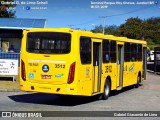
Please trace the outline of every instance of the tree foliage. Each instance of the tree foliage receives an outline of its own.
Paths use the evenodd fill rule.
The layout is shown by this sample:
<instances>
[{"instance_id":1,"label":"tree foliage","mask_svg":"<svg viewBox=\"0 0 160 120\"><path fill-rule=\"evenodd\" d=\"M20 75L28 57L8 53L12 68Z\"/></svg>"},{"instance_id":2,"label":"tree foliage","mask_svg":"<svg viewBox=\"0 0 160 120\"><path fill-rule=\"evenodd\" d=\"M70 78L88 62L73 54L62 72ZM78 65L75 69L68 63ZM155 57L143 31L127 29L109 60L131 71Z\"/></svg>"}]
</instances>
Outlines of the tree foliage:
<instances>
[{"instance_id":1,"label":"tree foliage","mask_svg":"<svg viewBox=\"0 0 160 120\"><path fill-rule=\"evenodd\" d=\"M158 18L150 18L146 20L144 20L144 27L145 33L145 37L147 40L151 39L153 43L154 42L156 44L160 44L160 17Z\"/></svg>"},{"instance_id":2,"label":"tree foliage","mask_svg":"<svg viewBox=\"0 0 160 120\"><path fill-rule=\"evenodd\" d=\"M129 18L124 24L120 25L118 30L119 30L120 35L124 36L128 36L126 37L136 39L140 39L144 38L147 41L149 45L153 47L154 46L157 44L160 44L160 18L150 18L146 20L142 20L137 17L138 18Z\"/></svg>"},{"instance_id":3,"label":"tree foliage","mask_svg":"<svg viewBox=\"0 0 160 120\"><path fill-rule=\"evenodd\" d=\"M138 18L130 18L125 22L127 23L123 23L125 24L120 25L118 30L120 35L125 36L129 38L136 39L141 39L143 36L143 24L142 26L143 22L143 21L137 17Z\"/></svg>"},{"instance_id":4,"label":"tree foliage","mask_svg":"<svg viewBox=\"0 0 160 120\"><path fill-rule=\"evenodd\" d=\"M110 25L112 26L105 27L105 34L119 35L118 34L118 27L115 25ZM96 27L92 30L91 31L95 33L103 33L103 26L101 25L97 26L94 26Z\"/></svg>"},{"instance_id":5,"label":"tree foliage","mask_svg":"<svg viewBox=\"0 0 160 120\"><path fill-rule=\"evenodd\" d=\"M6 1L5 2L7 1L5 0L0 0L0 18L11 18L15 17L15 11L11 9L15 7L15 5L13 4L1 4L2 1ZM8 2L14 2L14 0L7 0Z\"/></svg>"},{"instance_id":6,"label":"tree foliage","mask_svg":"<svg viewBox=\"0 0 160 120\"><path fill-rule=\"evenodd\" d=\"M110 25L112 26L105 27L105 34L110 34L118 36L123 36L129 38L135 39L139 39L142 40L142 39L146 40L149 46L152 50L155 46L160 46L160 17L154 18L153 17L145 20L139 19L141 18L135 17L137 18L131 18L127 19L125 23L120 25L121 26ZM100 26L96 26L92 31L94 32L98 32L102 33L103 26L101 24Z\"/></svg>"}]
</instances>

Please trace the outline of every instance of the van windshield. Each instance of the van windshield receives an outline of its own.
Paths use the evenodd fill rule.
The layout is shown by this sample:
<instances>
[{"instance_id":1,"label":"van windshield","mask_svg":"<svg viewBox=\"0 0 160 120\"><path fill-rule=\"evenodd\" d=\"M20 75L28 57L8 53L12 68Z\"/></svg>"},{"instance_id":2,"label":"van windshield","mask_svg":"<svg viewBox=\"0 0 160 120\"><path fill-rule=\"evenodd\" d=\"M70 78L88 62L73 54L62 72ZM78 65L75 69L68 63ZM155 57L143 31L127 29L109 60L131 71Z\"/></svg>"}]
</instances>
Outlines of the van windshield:
<instances>
[{"instance_id":1,"label":"van windshield","mask_svg":"<svg viewBox=\"0 0 160 120\"><path fill-rule=\"evenodd\" d=\"M66 54L70 52L71 46L71 34L67 33L51 32L31 32L27 34L27 44L26 48L27 52L33 53L48 54Z\"/></svg>"}]
</instances>

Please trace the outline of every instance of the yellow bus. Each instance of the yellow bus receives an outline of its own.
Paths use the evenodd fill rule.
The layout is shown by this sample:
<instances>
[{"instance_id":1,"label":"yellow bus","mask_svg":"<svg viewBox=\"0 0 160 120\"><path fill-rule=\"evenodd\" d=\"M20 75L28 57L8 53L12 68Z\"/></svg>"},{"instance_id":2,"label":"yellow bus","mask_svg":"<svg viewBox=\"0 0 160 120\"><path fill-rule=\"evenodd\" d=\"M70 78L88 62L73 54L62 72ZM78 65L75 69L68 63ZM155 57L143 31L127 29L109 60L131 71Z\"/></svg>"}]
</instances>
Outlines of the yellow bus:
<instances>
[{"instance_id":1,"label":"yellow bus","mask_svg":"<svg viewBox=\"0 0 160 120\"><path fill-rule=\"evenodd\" d=\"M24 30L21 48L20 69L20 89L23 91L31 91L36 92L56 94L63 95L70 95L87 96L100 95L102 99L107 99L109 96L111 90L120 90L124 87L132 85L139 86L139 83L146 79L146 61L147 45L145 41L136 40L128 39L124 37L117 37L110 35L97 34L90 32L77 30L73 30L68 28L43 28L39 29Z\"/></svg>"}]
</instances>

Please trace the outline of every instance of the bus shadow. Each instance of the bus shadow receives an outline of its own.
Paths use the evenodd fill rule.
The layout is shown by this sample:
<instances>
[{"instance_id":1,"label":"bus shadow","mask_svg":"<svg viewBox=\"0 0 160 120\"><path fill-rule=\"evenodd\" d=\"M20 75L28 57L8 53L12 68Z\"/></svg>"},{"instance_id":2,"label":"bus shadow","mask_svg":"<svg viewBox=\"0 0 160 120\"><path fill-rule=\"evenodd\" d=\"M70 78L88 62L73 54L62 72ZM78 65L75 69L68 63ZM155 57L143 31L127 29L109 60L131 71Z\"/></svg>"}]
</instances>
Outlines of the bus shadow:
<instances>
[{"instance_id":1,"label":"bus shadow","mask_svg":"<svg viewBox=\"0 0 160 120\"><path fill-rule=\"evenodd\" d=\"M46 105L64 106L78 106L76 105L86 104L100 100L99 97L99 96L84 97L80 96L62 96L50 94L40 93L28 93L30 94L26 94L16 95L8 96L10 99L16 102L27 103L41 104ZM130 87L126 87L119 91L111 91L110 97L116 96L117 95L131 90L135 88L132 86L128 86Z\"/></svg>"},{"instance_id":2,"label":"bus shadow","mask_svg":"<svg viewBox=\"0 0 160 120\"><path fill-rule=\"evenodd\" d=\"M115 96L122 93L128 92L136 88L134 87L136 86L133 85L129 86L122 88L123 89L118 91L116 90L111 91L110 97ZM139 86L138 90L141 86L142 86L144 85L140 83Z\"/></svg>"},{"instance_id":3,"label":"bus shadow","mask_svg":"<svg viewBox=\"0 0 160 120\"><path fill-rule=\"evenodd\" d=\"M64 106L74 106L78 105L85 104L96 101L97 100L96 97L89 97L73 96L61 96L49 94L37 93L32 93L30 94L24 94L18 95L8 96L10 99L16 102L27 103L41 104L46 105Z\"/></svg>"}]
</instances>

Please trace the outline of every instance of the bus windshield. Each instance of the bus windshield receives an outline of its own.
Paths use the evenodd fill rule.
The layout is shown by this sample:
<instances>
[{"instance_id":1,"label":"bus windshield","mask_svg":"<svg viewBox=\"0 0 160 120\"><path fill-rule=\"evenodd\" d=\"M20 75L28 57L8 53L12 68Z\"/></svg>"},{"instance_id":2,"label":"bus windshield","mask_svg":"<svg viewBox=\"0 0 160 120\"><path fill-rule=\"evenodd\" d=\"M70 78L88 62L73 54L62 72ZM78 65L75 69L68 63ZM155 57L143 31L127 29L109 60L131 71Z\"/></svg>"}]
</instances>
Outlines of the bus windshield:
<instances>
[{"instance_id":1,"label":"bus windshield","mask_svg":"<svg viewBox=\"0 0 160 120\"><path fill-rule=\"evenodd\" d=\"M31 32L27 34L27 46L26 48L27 52L33 53L48 54L66 54L70 52L71 46L71 34L67 33L51 32Z\"/></svg>"}]
</instances>

